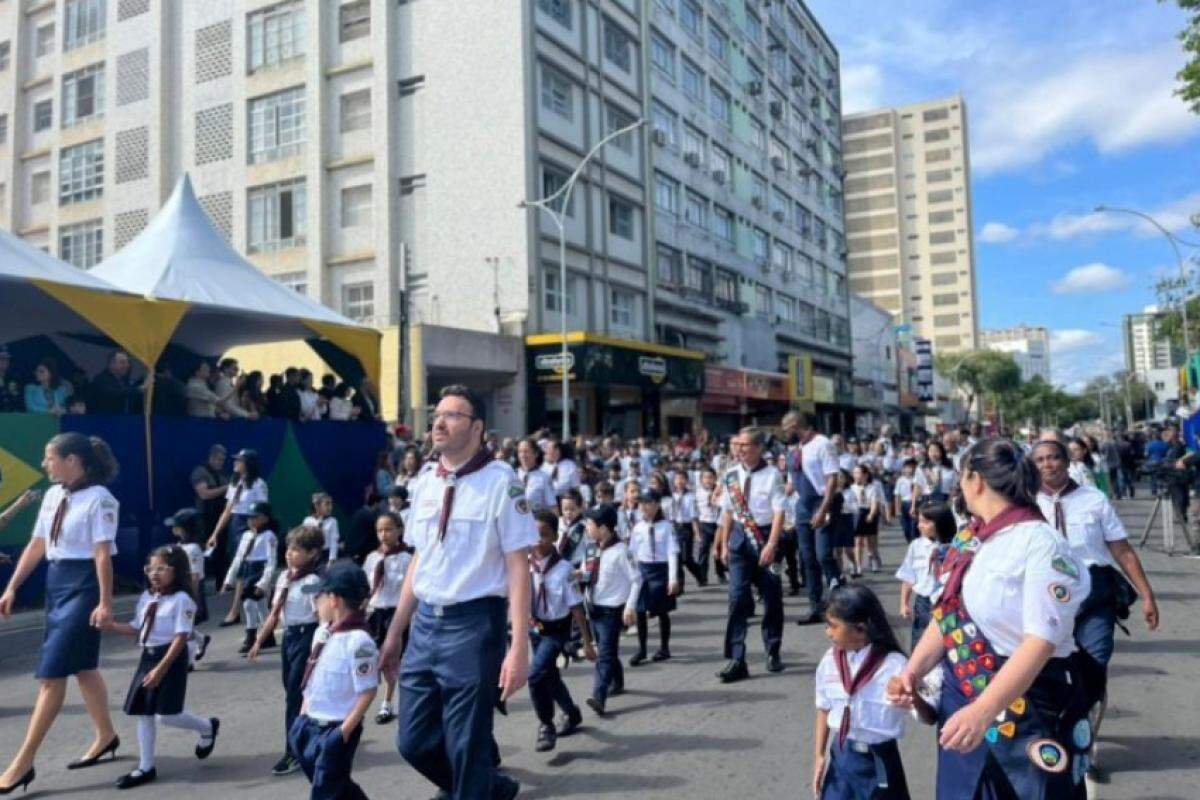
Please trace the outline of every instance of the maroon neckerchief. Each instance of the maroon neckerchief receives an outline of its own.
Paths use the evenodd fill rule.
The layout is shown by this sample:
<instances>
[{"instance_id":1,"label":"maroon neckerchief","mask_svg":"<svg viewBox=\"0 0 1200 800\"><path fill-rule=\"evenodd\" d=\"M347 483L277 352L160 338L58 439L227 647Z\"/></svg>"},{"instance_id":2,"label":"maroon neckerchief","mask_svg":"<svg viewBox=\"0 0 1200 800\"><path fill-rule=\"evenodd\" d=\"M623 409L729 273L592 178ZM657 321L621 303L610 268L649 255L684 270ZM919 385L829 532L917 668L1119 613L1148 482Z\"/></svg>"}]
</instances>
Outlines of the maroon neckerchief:
<instances>
[{"instance_id":1,"label":"maroon neckerchief","mask_svg":"<svg viewBox=\"0 0 1200 800\"><path fill-rule=\"evenodd\" d=\"M69 506L69 501L72 494L85 488L89 485L85 481L72 487L62 484L63 492L63 496L53 517L49 533L49 539L51 546L56 545L61 535L62 529Z\"/></svg>"},{"instance_id":2,"label":"maroon neckerchief","mask_svg":"<svg viewBox=\"0 0 1200 800\"><path fill-rule=\"evenodd\" d=\"M977 517L973 518L967 529L971 533L966 539L975 538L980 546L998 532L1015 524L1032 521L1044 521L1044 517L1037 508L1010 505L985 524ZM956 544L947 554L943 562L942 574L948 573L940 599L940 604L948 606L957 601L965 574L969 568L979 546L961 547Z\"/></svg>"},{"instance_id":3,"label":"maroon neckerchief","mask_svg":"<svg viewBox=\"0 0 1200 800\"><path fill-rule=\"evenodd\" d=\"M353 630L366 630L366 621L364 612L359 608L351 611L343 618L329 627L329 636L314 642L305 666L301 687L302 691L306 688L329 638L338 633Z\"/></svg>"},{"instance_id":4,"label":"maroon neckerchief","mask_svg":"<svg viewBox=\"0 0 1200 800\"><path fill-rule=\"evenodd\" d=\"M287 601L291 586L308 575L315 573L315 568L311 560L308 564L300 569L288 569L286 582L275 605L271 610L268 622L273 629L281 619Z\"/></svg>"},{"instance_id":5,"label":"maroon neckerchief","mask_svg":"<svg viewBox=\"0 0 1200 800\"><path fill-rule=\"evenodd\" d=\"M398 544L393 548L389 548L381 543L377 551L380 557L373 569L372 582L373 589L371 593L371 598L374 598L381 590L384 584L386 568L386 558L392 555L398 554L404 550L403 545Z\"/></svg>"},{"instance_id":6,"label":"maroon neckerchief","mask_svg":"<svg viewBox=\"0 0 1200 800\"><path fill-rule=\"evenodd\" d=\"M742 465L746 472L746 476L743 487L743 494L746 500L748 511L749 507L750 493L753 474L765 468L769 464L766 460L760 458L758 464L752 468Z\"/></svg>"},{"instance_id":7,"label":"maroon neckerchief","mask_svg":"<svg viewBox=\"0 0 1200 800\"><path fill-rule=\"evenodd\" d=\"M452 472L444 467L440 459L437 464L436 471L437 477L446 481L443 497L438 532L439 541L444 541L451 515L455 494L456 481L487 466L492 460L489 451L481 446L469 460L459 468Z\"/></svg>"},{"instance_id":8,"label":"maroon neckerchief","mask_svg":"<svg viewBox=\"0 0 1200 800\"><path fill-rule=\"evenodd\" d=\"M152 596L143 613L143 621L138 634L138 643L144 646L146 643L151 632L156 617L157 607L161 598L161 594L155 592Z\"/></svg>"},{"instance_id":9,"label":"maroon neckerchief","mask_svg":"<svg viewBox=\"0 0 1200 800\"><path fill-rule=\"evenodd\" d=\"M653 519L648 521L648 529L651 560L657 561L656 550L656 546L655 527L657 522L664 521L664 517L662 513L661 504Z\"/></svg>"},{"instance_id":10,"label":"maroon neckerchief","mask_svg":"<svg viewBox=\"0 0 1200 800\"><path fill-rule=\"evenodd\" d=\"M888 653L884 648L874 645L870 645L869 651L857 673L851 677L848 657L844 649L834 646L833 655L843 689L847 694L846 706L843 710L838 736L839 746L844 746L851 724L850 702L857 691L869 682L883 664Z\"/></svg>"},{"instance_id":11,"label":"maroon neckerchief","mask_svg":"<svg viewBox=\"0 0 1200 800\"><path fill-rule=\"evenodd\" d=\"M532 558L531 563L532 570L535 575L535 606L543 613L548 613L548 599L546 591L545 576L561 560L557 549L552 549L549 555L544 559Z\"/></svg>"},{"instance_id":12,"label":"maroon neckerchief","mask_svg":"<svg viewBox=\"0 0 1200 800\"><path fill-rule=\"evenodd\" d=\"M1047 486L1043 484L1041 491L1050 498L1053 503L1054 515L1054 526L1062 535L1067 536L1067 524L1062 499L1080 487L1072 478L1068 477L1066 484L1056 493L1051 491Z\"/></svg>"}]
</instances>

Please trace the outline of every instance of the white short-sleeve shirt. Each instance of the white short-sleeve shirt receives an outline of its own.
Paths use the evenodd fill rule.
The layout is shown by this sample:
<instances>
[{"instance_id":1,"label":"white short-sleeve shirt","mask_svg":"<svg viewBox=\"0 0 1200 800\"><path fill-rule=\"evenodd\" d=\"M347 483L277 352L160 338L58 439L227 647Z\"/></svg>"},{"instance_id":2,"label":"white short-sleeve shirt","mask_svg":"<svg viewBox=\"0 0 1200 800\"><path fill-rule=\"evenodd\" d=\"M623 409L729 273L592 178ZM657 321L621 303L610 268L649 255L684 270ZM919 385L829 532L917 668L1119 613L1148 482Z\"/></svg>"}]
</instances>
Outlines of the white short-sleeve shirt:
<instances>
[{"instance_id":1,"label":"white short-sleeve shirt","mask_svg":"<svg viewBox=\"0 0 1200 800\"><path fill-rule=\"evenodd\" d=\"M569 615L573 607L582 605L583 599L574 580L572 567L569 561L559 560L542 575L531 566L531 603L533 616L540 620L549 621L559 620ZM541 605L539 592L544 585L545 607Z\"/></svg>"},{"instance_id":2,"label":"white short-sleeve shirt","mask_svg":"<svg viewBox=\"0 0 1200 800\"><path fill-rule=\"evenodd\" d=\"M340 531L337 519L332 516L321 518L309 516L304 519L302 524L307 527L311 527L321 531L323 536L323 549L329 551L329 561L337 560L340 547Z\"/></svg>"},{"instance_id":3,"label":"white short-sleeve shirt","mask_svg":"<svg viewBox=\"0 0 1200 800\"><path fill-rule=\"evenodd\" d=\"M825 436L818 434L812 437L809 441L803 444L801 449L802 459L802 471L818 494L824 496L828 476L837 473L840 467L835 449L831 441Z\"/></svg>"},{"instance_id":4,"label":"white short-sleeve shirt","mask_svg":"<svg viewBox=\"0 0 1200 800\"><path fill-rule=\"evenodd\" d=\"M154 618L145 643L138 639L139 643L151 648L168 644L178 635L190 635L194 628L194 619L196 611L196 604L186 592L177 592L172 594L159 596ZM148 607L156 596L147 590L139 597L132 624L139 637Z\"/></svg>"},{"instance_id":5,"label":"white short-sleeve shirt","mask_svg":"<svg viewBox=\"0 0 1200 800\"><path fill-rule=\"evenodd\" d=\"M1126 540L1128 536L1125 528L1111 503L1100 490L1090 486L1081 486L1061 498L1067 526L1066 534L1072 551L1087 566L1117 566L1108 547L1109 542ZM1052 525L1055 518L1053 497L1040 491L1037 500L1043 514Z\"/></svg>"},{"instance_id":6,"label":"white short-sleeve shirt","mask_svg":"<svg viewBox=\"0 0 1200 800\"><path fill-rule=\"evenodd\" d=\"M952 495L957 485L958 475L955 470L944 466L926 467L918 467L914 479L914 483L920 490L922 494L928 494L940 492L948 496Z\"/></svg>"},{"instance_id":7,"label":"white short-sleeve shirt","mask_svg":"<svg viewBox=\"0 0 1200 800\"><path fill-rule=\"evenodd\" d=\"M815 703L817 708L828 712L827 725L831 730L839 731L847 705L851 713L848 739L865 744L878 744L903 737L907 715L906 710L889 703L886 698L886 687L889 679L899 674L908 662L902 653L889 653L882 664L867 684L862 686L851 699L843 687L831 649L824 654L818 665L815 676ZM857 651L847 651L847 660L851 676L855 675L866 660L870 648L863 648Z\"/></svg>"},{"instance_id":8,"label":"white short-sleeve shirt","mask_svg":"<svg viewBox=\"0 0 1200 800\"><path fill-rule=\"evenodd\" d=\"M909 544L904 559L894 575L898 580L911 584L915 593L927 598L932 596L937 580L936 576L930 568L930 560L937 547L936 542L923 536L918 536Z\"/></svg>"},{"instance_id":9,"label":"white short-sleeve shirt","mask_svg":"<svg viewBox=\"0 0 1200 800\"><path fill-rule=\"evenodd\" d=\"M204 575L204 557L202 549L198 544L192 543L186 543L181 545L181 549L187 554L189 562L189 568L190 574L202 580Z\"/></svg>"},{"instance_id":10,"label":"white short-sleeve shirt","mask_svg":"<svg viewBox=\"0 0 1200 800\"><path fill-rule=\"evenodd\" d=\"M542 470L548 477L556 497L565 494L570 488L578 488L581 482L578 468L574 461L567 459L563 459L555 464L543 463Z\"/></svg>"},{"instance_id":11,"label":"white short-sleeve shirt","mask_svg":"<svg viewBox=\"0 0 1200 800\"><path fill-rule=\"evenodd\" d=\"M642 581L640 572L633 566L626 544L618 541L600 552L594 583L591 588L591 601L593 605L612 607L623 606L630 610L635 610Z\"/></svg>"},{"instance_id":12,"label":"white short-sleeve shirt","mask_svg":"<svg viewBox=\"0 0 1200 800\"><path fill-rule=\"evenodd\" d=\"M673 524L691 524L697 517L696 504L696 497L691 491L680 494L671 494L670 512L667 516Z\"/></svg>"},{"instance_id":13,"label":"white short-sleeve shirt","mask_svg":"<svg viewBox=\"0 0 1200 800\"><path fill-rule=\"evenodd\" d=\"M970 616L991 643L997 655L1010 657L1026 635L1033 635L1053 644L1055 657L1065 657L1075 650L1073 635L1075 617L1090 588L1090 578L1085 567L1075 556L1066 540L1049 524L1039 521L1016 523L997 532L980 546L962 583L962 600Z\"/></svg>"},{"instance_id":14,"label":"white short-sleeve shirt","mask_svg":"<svg viewBox=\"0 0 1200 800\"><path fill-rule=\"evenodd\" d=\"M667 563L672 555L678 556L679 549L672 525L664 519L653 523L644 520L636 525L630 538L629 549L638 563Z\"/></svg>"},{"instance_id":15,"label":"white short-sleeve shirt","mask_svg":"<svg viewBox=\"0 0 1200 800\"><path fill-rule=\"evenodd\" d=\"M314 636L314 649L323 640L325 644L304 693L309 717L320 722L340 722L348 716L361 693L375 689L378 685L378 651L374 642L366 631L358 629L331 634L328 627L322 626Z\"/></svg>"},{"instance_id":16,"label":"white short-sleeve shirt","mask_svg":"<svg viewBox=\"0 0 1200 800\"><path fill-rule=\"evenodd\" d=\"M281 622L284 627L317 623L316 594L307 594L302 591L303 587L320 582L320 576L314 573L310 573L291 584L288 593L287 599L282 612ZM272 608L277 604L285 587L290 585L286 570L276 580L272 601Z\"/></svg>"},{"instance_id":17,"label":"white short-sleeve shirt","mask_svg":"<svg viewBox=\"0 0 1200 800\"><path fill-rule=\"evenodd\" d=\"M557 496L547 473L539 469L529 470L518 468L517 473L518 478L524 485L526 498L530 508L534 512L547 509L554 510L557 505Z\"/></svg>"},{"instance_id":18,"label":"white short-sleeve shirt","mask_svg":"<svg viewBox=\"0 0 1200 800\"><path fill-rule=\"evenodd\" d=\"M366 573L371 593L368 608L372 610L388 608L394 608L398 605L404 579L412 557L411 553L403 551L384 556L378 549L370 553L364 561L363 568ZM381 587L375 581L376 568L382 558L384 569Z\"/></svg>"},{"instance_id":19,"label":"white short-sleeve shirt","mask_svg":"<svg viewBox=\"0 0 1200 800\"><path fill-rule=\"evenodd\" d=\"M414 593L419 600L436 605L451 605L489 596L506 597L508 593L506 555L533 545L538 541L537 530L523 488L509 464L492 460L486 466L457 480L453 505L444 540L439 538L439 522L447 480L438 476L435 468L426 468L410 486L410 511L406 538L418 552L418 566L413 581Z\"/></svg>"},{"instance_id":20,"label":"white short-sleeve shirt","mask_svg":"<svg viewBox=\"0 0 1200 800\"><path fill-rule=\"evenodd\" d=\"M35 523L33 537L46 540L46 556L49 561L93 559L95 544L108 541L111 555L118 553L115 541L119 519L119 503L104 486L93 485L69 494L61 484L55 484L46 491ZM54 518L65 496L68 502L57 543L51 545L50 534Z\"/></svg>"},{"instance_id":21,"label":"white short-sleeve shirt","mask_svg":"<svg viewBox=\"0 0 1200 800\"><path fill-rule=\"evenodd\" d=\"M226 491L226 500L231 501L238 496L237 502L233 505L233 513L241 515L249 515L252 507L255 503L269 501L267 483L260 477L242 491L241 496L237 495L238 487L242 482L231 482Z\"/></svg>"},{"instance_id":22,"label":"white short-sleeve shirt","mask_svg":"<svg viewBox=\"0 0 1200 800\"><path fill-rule=\"evenodd\" d=\"M775 514L783 512L785 501L784 478L775 466L767 465L751 473L744 465L740 464L733 468L739 486L744 488L747 475L751 478L750 491L747 497L748 508L757 525L764 528L764 535L769 533ZM723 511L733 512L733 501L730 491L723 491L721 505Z\"/></svg>"},{"instance_id":23,"label":"white short-sleeve shirt","mask_svg":"<svg viewBox=\"0 0 1200 800\"><path fill-rule=\"evenodd\" d=\"M716 486L711 490L705 488L702 483L698 483L694 495L698 521L703 524L715 524L719 521L720 509L720 503L714 498L718 491Z\"/></svg>"}]
</instances>

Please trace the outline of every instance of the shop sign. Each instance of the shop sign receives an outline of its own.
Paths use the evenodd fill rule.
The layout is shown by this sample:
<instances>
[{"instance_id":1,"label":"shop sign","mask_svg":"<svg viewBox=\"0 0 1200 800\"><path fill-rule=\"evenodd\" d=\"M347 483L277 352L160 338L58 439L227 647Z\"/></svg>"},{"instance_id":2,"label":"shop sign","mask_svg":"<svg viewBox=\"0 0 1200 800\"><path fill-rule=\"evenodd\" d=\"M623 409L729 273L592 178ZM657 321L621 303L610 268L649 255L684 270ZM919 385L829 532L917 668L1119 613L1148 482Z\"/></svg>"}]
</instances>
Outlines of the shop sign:
<instances>
[{"instance_id":1,"label":"shop sign","mask_svg":"<svg viewBox=\"0 0 1200 800\"><path fill-rule=\"evenodd\" d=\"M660 383L666 378L667 372L667 365L665 359L660 357L648 356L640 356L638 360L638 372L648 377L656 384Z\"/></svg>"},{"instance_id":2,"label":"shop sign","mask_svg":"<svg viewBox=\"0 0 1200 800\"><path fill-rule=\"evenodd\" d=\"M551 371L561 374L564 370L564 357L562 353L549 353L536 356L535 361L536 370ZM575 358L573 353L567 352L565 357L566 369L573 369L575 362Z\"/></svg>"}]
</instances>

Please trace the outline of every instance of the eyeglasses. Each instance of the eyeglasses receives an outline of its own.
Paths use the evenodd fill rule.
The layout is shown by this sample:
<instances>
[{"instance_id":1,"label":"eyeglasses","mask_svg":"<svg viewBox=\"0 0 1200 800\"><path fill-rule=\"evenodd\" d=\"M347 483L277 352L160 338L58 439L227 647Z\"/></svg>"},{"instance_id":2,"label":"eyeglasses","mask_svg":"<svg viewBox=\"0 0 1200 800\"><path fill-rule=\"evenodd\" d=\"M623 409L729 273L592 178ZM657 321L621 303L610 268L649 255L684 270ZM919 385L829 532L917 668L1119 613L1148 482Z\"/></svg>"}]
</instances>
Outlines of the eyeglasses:
<instances>
[{"instance_id":1,"label":"eyeglasses","mask_svg":"<svg viewBox=\"0 0 1200 800\"><path fill-rule=\"evenodd\" d=\"M443 421L447 423L456 422L460 420L464 420L471 421L477 419L474 415L455 411L435 412L430 418L433 424Z\"/></svg>"},{"instance_id":2,"label":"eyeglasses","mask_svg":"<svg viewBox=\"0 0 1200 800\"><path fill-rule=\"evenodd\" d=\"M173 569L171 566L167 565L152 566L148 565L143 568L144 573L148 576L158 574L164 574Z\"/></svg>"}]
</instances>

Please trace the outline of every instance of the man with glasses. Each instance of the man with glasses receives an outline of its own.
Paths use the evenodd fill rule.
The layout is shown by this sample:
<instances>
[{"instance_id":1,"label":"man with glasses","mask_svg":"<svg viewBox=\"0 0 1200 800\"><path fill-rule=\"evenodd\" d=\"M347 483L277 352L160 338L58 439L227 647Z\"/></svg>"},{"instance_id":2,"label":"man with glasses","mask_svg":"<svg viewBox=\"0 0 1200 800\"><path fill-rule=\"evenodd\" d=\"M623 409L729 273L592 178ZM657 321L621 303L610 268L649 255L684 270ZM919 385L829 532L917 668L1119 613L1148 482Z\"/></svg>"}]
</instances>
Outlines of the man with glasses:
<instances>
[{"instance_id":1,"label":"man with glasses","mask_svg":"<svg viewBox=\"0 0 1200 800\"><path fill-rule=\"evenodd\" d=\"M487 425L484 400L463 385L445 386L433 416L431 436L436 456L410 484L406 539L415 549L396 611L381 652L381 669L399 677L401 687L397 746L404 758L453 800L509 800L517 795L519 783L494 768L493 711L526 683L529 664L530 587L528 553L539 538L520 482L509 464L493 459L483 444ZM511 645L505 655L505 600L511 625ZM404 631L410 634L401 664Z\"/></svg>"}]
</instances>

